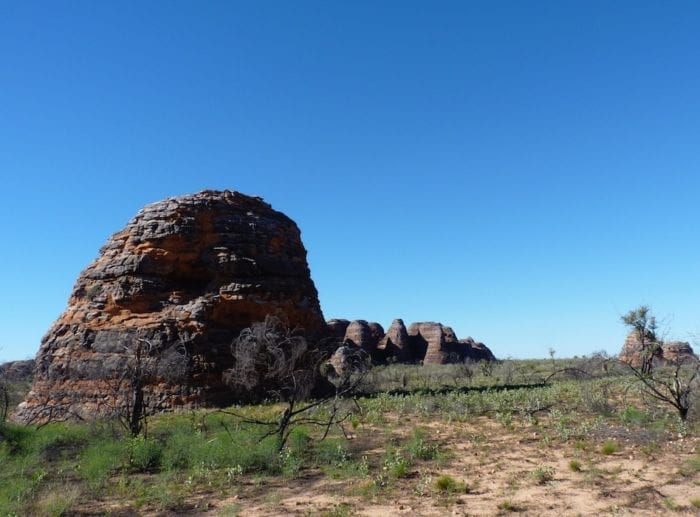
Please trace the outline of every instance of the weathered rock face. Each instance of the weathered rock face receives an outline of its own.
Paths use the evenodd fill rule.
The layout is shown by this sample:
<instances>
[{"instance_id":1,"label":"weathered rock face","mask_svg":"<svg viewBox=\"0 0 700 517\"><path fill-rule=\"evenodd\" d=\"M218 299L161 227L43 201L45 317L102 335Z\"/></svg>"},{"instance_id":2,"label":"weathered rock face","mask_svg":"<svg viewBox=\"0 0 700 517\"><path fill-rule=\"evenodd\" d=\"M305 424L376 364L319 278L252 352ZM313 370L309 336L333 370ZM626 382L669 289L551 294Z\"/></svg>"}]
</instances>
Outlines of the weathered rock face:
<instances>
[{"instance_id":1,"label":"weathered rock face","mask_svg":"<svg viewBox=\"0 0 700 517\"><path fill-rule=\"evenodd\" d=\"M641 366L643 361L642 355L643 347L639 332L634 330L628 334L626 338L619 356L619 360L635 367ZM662 349L658 345L656 336L652 333L648 331L644 333L644 342L646 347L653 347L654 353L654 361L658 361L662 359Z\"/></svg>"},{"instance_id":2,"label":"weathered rock face","mask_svg":"<svg viewBox=\"0 0 700 517\"><path fill-rule=\"evenodd\" d=\"M350 321L346 319L331 319L326 322L326 334L327 336L336 340L339 342L343 341L348 327L350 323Z\"/></svg>"},{"instance_id":3,"label":"weathered rock face","mask_svg":"<svg viewBox=\"0 0 700 517\"><path fill-rule=\"evenodd\" d=\"M258 198L230 191L204 191L196 194L167 199L145 207L124 228L109 239L96 260L81 273L70 296L67 309L44 337L36 359L34 383L26 401L20 406L16 419L27 421L35 419L42 406L50 404L55 416L73 413L83 416L99 414L109 409L109 391L105 392L104 381L117 376L124 365L124 345L145 340L155 349L164 352L178 347L187 349L188 383L182 384L160 378L150 386L152 404L164 409L182 405L194 406L230 403L230 391L222 382L222 372L232 365L230 344L242 329L270 314L279 314L292 325L303 327L309 337L320 335L325 329L316 289L311 279L299 230L293 221Z\"/></svg>"},{"instance_id":4,"label":"weathered rock face","mask_svg":"<svg viewBox=\"0 0 700 517\"><path fill-rule=\"evenodd\" d=\"M376 348L379 341L384 336L383 328L377 323L370 323L364 320L356 320L349 323L347 327L343 341L348 344L361 348L369 353L373 352Z\"/></svg>"},{"instance_id":5,"label":"weathered rock face","mask_svg":"<svg viewBox=\"0 0 700 517\"><path fill-rule=\"evenodd\" d=\"M23 360L21 361L14 361L0 364L0 378L11 382L26 381L31 379L34 366L34 360Z\"/></svg>"},{"instance_id":6,"label":"weathered rock face","mask_svg":"<svg viewBox=\"0 0 700 517\"><path fill-rule=\"evenodd\" d=\"M401 363L411 361L411 357L409 347L409 338L407 330L402 319L395 319L387 331L386 335L381 340L377 346L378 350L382 352L385 358L393 357L396 361Z\"/></svg>"},{"instance_id":7,"label":"weathered rock face","mask_svg":"<svg viewBox=\"0 0 700 517\"><path fill-rule=\"evenodd\" d=\"M461 361L468 359L475 361L479 361L483 360L488 361L495 361L496 358L488 347L483 343L474 341L474 339L470 337L458 341L464 346L460 350L461 353L460 358Z\"/></svg>"},{"instance_id":8,"label":"weathered rock face","mask_svg":"<svg viewBox=\"0 0 700 517\"><path fill-rule=\"evenodd\" d=\"M409 363L422 362L426 364L442 364L463 361L469 359L476 361L483 360L495 360L494 354L482 343L475 342L472 338L459 341L452 328L433 322L419 322L411 324L407 329L402 319L395 319L385 334L380 324L359 320L351 322L347 325L343 341L344 345L362 349L368 353L375 364L390 362ZM347 322L347 320L330 320L328 334L337 334L338 322Z\"/></svg>"},{"instance_id":9,"label":"weathered rock face","mask_svg":"<svg viewBox=\"0 0 700 517\"><path fill-rule=\"evenodd\" d=\"M450 353L455 349L459 347L459 342L453 330L449 327L444 326L440 323L430 322L418 322L410 325L408 329L409 343L414 357L419 357L422 355L424 364L444 364L450 362Z\"/></svg>"},{"instance_id":10,"label":"weathered rock face","mask_svg":"<svg viewBox=\"0 0 700 517\"><path fill-rule=\"evenodd\" d=\"M697 359L691 346L688 342L674 341L670 341L662 344L662 356L664 361L673 363L692 360L695 361Z\"/></svg>"},{"instance_id":11,"label":"weathered rock face","mask_svg":"<svg viewBox=\"0 0 700 517\"><path fill-rule=\"evenodd\" d=\"M368 322L364 320L356 320L349 323L346 330L343 340L343 344L356 347L361 349L369 355L374 363L380 363L384 362L384 355L378 351L377 347L379 342L384 336L384 330L382 326L375 322Z\"/></svg>"}]
</instances>

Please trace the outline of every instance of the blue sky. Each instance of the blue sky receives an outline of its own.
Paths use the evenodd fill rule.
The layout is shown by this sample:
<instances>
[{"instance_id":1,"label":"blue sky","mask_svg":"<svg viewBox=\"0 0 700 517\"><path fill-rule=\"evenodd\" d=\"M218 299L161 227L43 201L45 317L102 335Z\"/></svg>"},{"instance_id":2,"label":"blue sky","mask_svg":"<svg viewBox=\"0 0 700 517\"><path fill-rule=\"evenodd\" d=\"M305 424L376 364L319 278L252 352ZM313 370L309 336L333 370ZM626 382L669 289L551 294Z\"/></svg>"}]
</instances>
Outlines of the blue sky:
<instances>
[{"instance_id":1,"label":"blue sky","mask_svg":"<svg viewBox=\"0 0 700 517\"><path fill-rule=\"evenodd\" d=\"M261 196L299 223L325 317L365 318L388 326L393 318L441 321L488 344L499 357L545 357L550 346L562 357L603 349L616 354L625 333L618 315L644 302L666 322L669 336L693 340L700 327L699 213L700 181L700 6L695 2L415 2L411 1L295 2L33 2L0 0L0 169L2 173L0 299L0 360L34 356L42 335L63 310L77 274L96 257L99 247L147 202L207 188L232 189Z\"/></svg>"}]
</instances>

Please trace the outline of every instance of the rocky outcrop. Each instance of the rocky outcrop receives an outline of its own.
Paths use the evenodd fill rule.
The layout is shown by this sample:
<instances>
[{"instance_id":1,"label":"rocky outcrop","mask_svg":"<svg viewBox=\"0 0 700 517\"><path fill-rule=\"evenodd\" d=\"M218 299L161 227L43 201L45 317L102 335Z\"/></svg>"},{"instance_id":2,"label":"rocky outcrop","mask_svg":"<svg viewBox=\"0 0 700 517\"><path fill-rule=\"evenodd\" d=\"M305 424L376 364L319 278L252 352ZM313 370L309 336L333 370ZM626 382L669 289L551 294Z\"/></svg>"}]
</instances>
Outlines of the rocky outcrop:
<instances>
[{"instance_id":1,"label":"rocky outcrop","mask_svg":"<svg viewBox=\"0 0 700 517\"><path fill-rule=\"evenodd\" d=\"M343 340L343 344L356 347L361 349L369 355L374 363L381 363L385 359L378 353L377 346L379 342L384 336L384 331L382 326L375 322L368 322L364 320L355 320L348 324Z\"/></svg>"},{"instance_id":2,"label":"rocky outcrop","mask_svg":"<svg viewBox=\"0 0 700 517\"><path fill-rule=\"evenodd\" d=\"M352 345L361 348L369 353L373 352L384 335L383 328L377 323L370 323L364 320L356 320L349 323L346 329L343 341L346 344Z\"/></svg>"},{"instance_id":3,"label":"rocky outcrop","mask_svg":"<svg viewBox=\"0 0 700 517\"><path fill-rule=\"evenodd\" d=\"M642 336L639 331L633 330L627 335L621 351L618 357L620 361L628 364L636 368L641 366L643 362L643 356L645 348L653 353L654 357L653 361L656 362L662 360L662 349L656 337L652 332L648 331L644 332L644 339L642 343Z\"/></svg>"},{"instance_id":4,"label":"rocky outcrop","mask_svg":"<svg viewBox=\"0 0 700 517\"><path fill-rule=\"evenodd\" d=\"M346 319L331 319L326 322L326 336L332 338L338 342L342 342L345 337L347 329L350 323L350 321Z\"/></svg>"},{"instance_id":5,"label":"rocky outcrop","mask_svg":"<svg viewBox=\"0 0 700 517\"><path fill-rule=\"evenodd\" d=\"M665 362L674 363L689 361L697 361L697 358L691 346L688 342L674 341L664 342L661 348L661 353Z\"/></svg>"},{"instance_id":6,"label":"rocky outcrop","mask_svg":"<svg viewBox=\"0 0 700 517\"><path fill-rule=\"evenodd\" d=\"M398 363L408 362L412 360L409 347L409 338L407 330L402 319L395 319L377 346L377 349L384 355L385 359L391 357Z\"/></svg>"},{"instance_id":7,"label":"rocky outcrop","mask_svg":"<svg viewBox=\"0 0 700 517\"><path fill-rule=\"evenodd\" d=\"M686 342L678 341L671 341L665 342L658 340L654 334L648 331L644 334L644 346L642 343L639 332L635 330L628 334L618 357L620 361L628 364L636 368L642 366L643 346L654 352L653 363L658 364L674 364L690 360L694 361L698 360L690 344Z\"/></svg>"},{"instance_id":8,"label":"rocky outcrop","mask_svg":"<svg viewBox=\"0 0 700 517\"><path fill-rule=\"evenodd\" d=\"M104 383L118 376L125 365L124 348L136 342L146 342L157 354L187 361L187 383L172 382L164 375L149 384L151 404L164 409L182 406L231 404L231 392L223 382L221 373L232 366L230 344L242 329L272 313L283 317L291 326L302 327L311 338L325 332L325 325L297 224L258 198L231 191L204 191L196 194L172 198L146 206L120 231L113 235L101 250L99 257L80 274L69 300L68 307L44 337L37 357L32 390L15 417L26 422L35 419L43 407L50 405L54 416L72 414L92 416L109 411L111 400ZM186 350L186 357L171 353L174 349Z\"/></svg>"},{"instance_id":9,"label":"rocky outcrop","mask_svg":"<svg viewBox=\"0 0 700 517\"><path fill-rule=\"evenodd\" d=\"M34 360L24 360L20 361L14 361L0 364L0 379L3 379L9 382L19 382L31 380L34 367Z\"/></svg>"},{"instance_id":10,"label":"rocky outcrop","mask_svg":"<svg viewBox=\"0 0 700 517\"><path fill-rule=\"evenodd\" d=\"M459 343L464 346L460 348L460 360L484 361L495 361L496 358L492 352L484 343L475 341L472 337L467 337L469 338L459 340Z\"/></svg>"},{"instance_id":11,"label":"rocky outcrop","mask_svg":"<svg viewBox=\"0 0 700 517\"><path fill-rule=\"evenodd\" d=\"M414 357L423 357L423 364L444 364L450 362L456 362L456 358L451 358L450 355L455 349L459 348L459 342L453 330L439 323L431 322L418 322L410 325L407 331L409 339L409 346Z\"/></svg>"},{"instance_id":12,"label":"rocky outcrop","mask_svg":"<svg viewBox=\"0 0 700 517\"><path fill-rule=\"evenodd\" d=\"M482 343L476 342L471 338L459 341L452 328L436 322L421 322L413 323L407 329L402 319L395 319L385 334L379 323L370 323L364 320L357 320L350 322L346 320L330 320L327 324L327 336L336 339L341 329L345 328L342 345L361 349L368 353L374 364L382 364L387 362L437 364L460 362L467 360L495 360L494 354Z\"/></svg>"}]
</instances>

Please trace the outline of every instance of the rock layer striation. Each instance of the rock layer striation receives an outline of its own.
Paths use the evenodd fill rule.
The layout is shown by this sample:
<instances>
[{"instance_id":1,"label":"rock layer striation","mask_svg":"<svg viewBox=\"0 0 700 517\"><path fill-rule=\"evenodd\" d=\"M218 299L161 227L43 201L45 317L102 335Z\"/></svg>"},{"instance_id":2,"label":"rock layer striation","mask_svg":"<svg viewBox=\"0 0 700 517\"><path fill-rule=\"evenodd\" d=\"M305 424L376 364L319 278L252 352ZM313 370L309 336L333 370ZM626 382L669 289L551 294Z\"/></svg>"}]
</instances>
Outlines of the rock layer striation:
<instances>
[{"instance_id":1,"label":"rock layer striation","mask_svg":"<svg viewBox=\"0 0 700 517\"><path fill-rule=\"evenodd\" d=\"M406 363L441 364L460 362L467 360L495 360L495 357L485 344L476 342L471 337L460 341L452 328L436 322L413 322L407 329L402 319L395 319L385 334L379 323L357 320L350 322L346 320L332 320L328 322L329 336L338 338L340 329L345 328L342 345L360 348L369 354L375 364L390 362Z\"/></svg>"},{"instance_id":2,"label":"rock layer striation","mask_svg":"<svg viewBox=\"0 0 700 517\"><path fill-rule=\"evenodd\" d=\"M27 381L31 379L34 366L34 360L27 360L13 361L0 364L0 380L4 380L11 382Z\"/></svg>"},{"instance_id":3,"label":"rock layer striation","mask_svg":"<svg viewBox=\"0 0 700 517\"><path fill-rule=\"evenodd\" d=\"M658 340L654 334L648 331L644 335L644 342L642 343L641 335L639 331L633 330L626 337L619 355L619 360L634 367L641 367L645 353L653 353L653 362L659 364L670 364L691 360L698 360L690 344L686 342L676 341L671 341L665 342Z\"/></svg>"},{"instance_id":4,"label":"rock layer striation","mask_svg":"<svg viewBox=\"0 0 700 517\"><path fill-rule=\"evenodd\" d=\"M33 388L15 416L22 421L41 420L44 409L50 406L53 418L72 414L86 416L109 412L112 402L107 384L124 370L124 349L135 342L145 342L160 354L186 362L187 382L172 382L165 371L148 386L150 404L162 410L180 406L218 405L231 402L231 393L223 381L222 373L233 364L230 345L240 330L272 313L282 316L292 326L302 327L310 338L325 332L325 325L298 228L293 221L258 198L231 191L203 191L196 194L170 198L144 207L123 229L112 236L101 250L99 257L80 274L65 310L43 339L36 360ZM186 355L167 353L176 349L186 351Z\"/></svg>"}]
</instances>

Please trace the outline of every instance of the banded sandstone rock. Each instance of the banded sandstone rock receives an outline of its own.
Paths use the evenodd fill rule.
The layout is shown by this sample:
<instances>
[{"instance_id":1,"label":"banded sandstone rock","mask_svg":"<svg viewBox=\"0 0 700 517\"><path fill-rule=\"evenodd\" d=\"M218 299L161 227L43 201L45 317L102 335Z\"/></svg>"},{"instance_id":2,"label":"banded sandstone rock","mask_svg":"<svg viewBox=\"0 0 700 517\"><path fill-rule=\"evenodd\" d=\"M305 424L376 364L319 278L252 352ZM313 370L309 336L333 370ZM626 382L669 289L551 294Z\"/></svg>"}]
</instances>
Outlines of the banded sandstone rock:
<instances>
[{"instance_id":1,"label":"banded sandstone rock","mask_svg":"<svg viewBox=\"0 0 700 517\"><path fill-rule=\"evenodd\" d=\"M475 361L495 361L496 358L490 349L482 342L476 342L473 338L469 337L458 341L464 346L460 348L459 354L460 356L460 360L465 360L467 359Z\"/></svg>"},{"instance_id":2,"label":"banded sandstone rock","mask_svg":"<svg viewBox=\"0 0 700 517\"><path fill-rule=\"evenodd\" d=\"M453 329L440 323L432 322L421 322L413 323L407 329L402 319L395 319L385 333L379 323L370 323L365 320L357 320L350 322L344 319L334 319L327 322L326 337L348 346L362 349L369 354L374 364L382 364L387 362L437 364L460 362L467 360L479 361L484 360L491 361L496 359L490 349L482 343L474 341L471 337L463 340L458 340ZM345 330L342 340L337 341L343 329Z\"/></svg>"},{"instance_id":3,"label":"banded sandstone rock","mask_svg":"<svg viewBox=\"0 0 700 517\"><path fill-rule=\"evenodd\" d=\"M347 327L343 341L347 344L361 348L369 353L373 352L384 335L383 328L378 323L372 322L371 323L364 320L356 320L349 323Z\"/></svg>"},{"instance_id":4,"label":"banded sandstone rock","mask_svg":"<svg viewBox=\"0 0 700 517\"><path fill-rule=\"evenodd\" d=\"M0 378L11 382L26 381L31 379L34 366L34 360L22 360L20 361L13 361L0 364Z\"/></svg>"},{"instance_id":5,"label":"banded sandstone rock","mask_svg":"<svg viewBox=\"0 0 700 517\"><path fill-rule=\"evenodd\" d=\"M418 358L422 356L423 364L444 364L450 362L450 355L451 349L458 341L454 332L451 328L435 322L418 322L410 325L408 329L409 342L413 357Z\"/></svg>"},{"instance_id":6,"label":"banded sandstone rock","mask_svg":"<svg viewBox=\"0 0 700 517\"><path fill-rule=\"evenodd\" d=\"M383 354L385 358L393 357L399 363L407 362L411 360L409 345L409 338L407 330L402 319L395 319L380 342L377 347Z\"/></svg>"},{"instance_id":7,"label":"banded sandstone rock","mask_svg":"<svg viewBox=\"0 0 700 517\"><path fill-rule=\"evenodd\" d=\"M351 322L346 319L331 319L326 322L326 335L331 338L339 342L343 342L346 332L347 328Z\"/></svg>"},{"instance_id":8,"label":"banded sandstone rock","mask_svg":"<svg viewBox=\"0 0 700 517\"><path fill-rule=\"evenodd\" d=\"M644 342L642 342L641 335L637 330L633 330L627 335L621 351L619 355L619 360L636 368L641 366L643 362L643 349L645 348L653 353L654 357L653 361L658 361L662 359L662 350L658 342L656 336L651 332L647 330L644 334Z\"/></svg>"},{"instance_id":9,"label":"banded sandstone rock","mask_svg":"<svg viewBox=\"0 0 700 517\"><path fill-rule=\"evenodd\" d=\"M147 387L152 405L162 409L184 406L231 404L231 392L224 383L222 373L233 365L230 344L242 329L270 314L279 314L293 326L301 326L312 339L326 330L315 287L311 279L299 230L293 221L258 198L231 191L203 191L196 194L170 198L144 207L124 228L109 239L97 259L80 274L65 310L43 339L36 361L32 390L15 417L22 421L39 420L42 408L50 405L54 416L69 415L92 416L110 411L110 393L104 384L119 375L125 365L124 347L135 341L146 341L164 357L179 357L171 352L178 346L187 350L187 383L170 382L165 374Z\"/></svg>"},{"instance_id":10,"label":"banded sandstone rock","mask_svg":"<svg viewBox=\"0 0 700 517\"><path fill-rule=\"evenodd\" d=\"M662 346L662 356L664 361L673 363L685 361L698 361L691 346L688 342L674 341L664 342Z\"/></svg>"}]
</instances>

